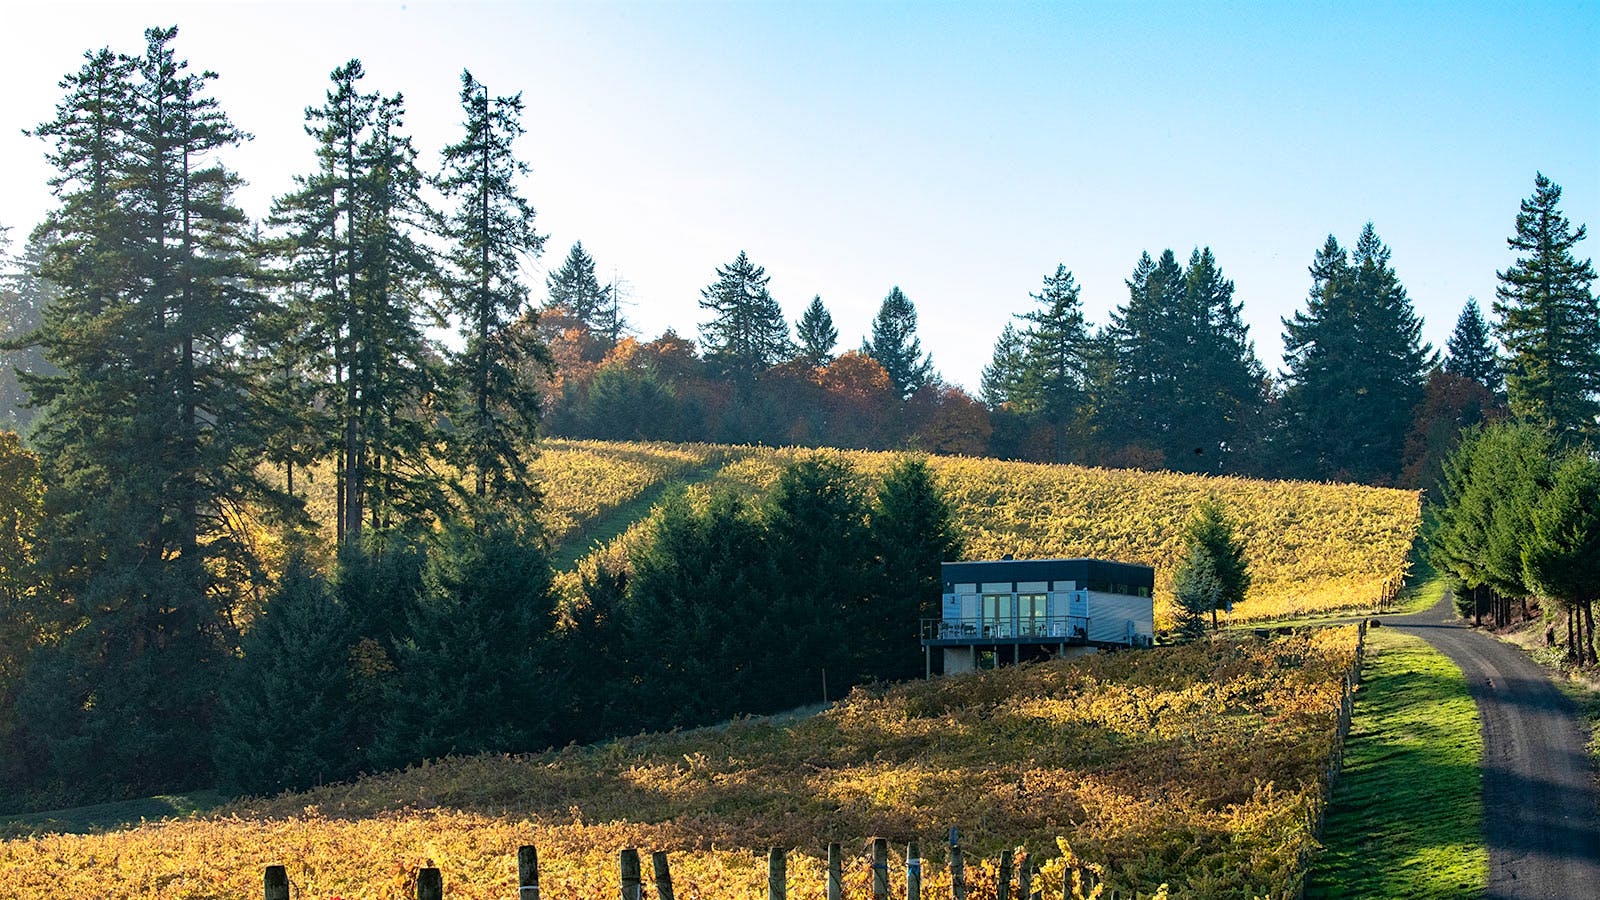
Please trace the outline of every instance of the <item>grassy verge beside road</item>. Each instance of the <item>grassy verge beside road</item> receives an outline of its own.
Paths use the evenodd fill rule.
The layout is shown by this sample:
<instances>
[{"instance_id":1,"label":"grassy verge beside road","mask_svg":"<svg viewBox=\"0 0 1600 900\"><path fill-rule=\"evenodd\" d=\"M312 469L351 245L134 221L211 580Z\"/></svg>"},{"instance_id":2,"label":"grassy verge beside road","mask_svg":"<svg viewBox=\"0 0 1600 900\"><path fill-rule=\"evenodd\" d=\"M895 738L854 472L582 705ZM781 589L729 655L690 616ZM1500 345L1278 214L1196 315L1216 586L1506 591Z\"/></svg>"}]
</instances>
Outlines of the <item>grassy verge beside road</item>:
<instances>
[{"instance_id":1,"label":"grassy verge beside road","mask_svg":"<svg viewBox=\"0 0 1600 900\"><path fill-rule=\"evenodd\" d=\"M1334 792L1323 838L1324 849L1313 868L1307 896L1325 898L1464 898L1481 896L1487 888L1488 858L1482 837L1482 743L1479 719L1464 676L1451 661L1417 638L1381 628L1368 632L1369 658L1355 708L1343 777Z\"/></svg>"}]
</instances>

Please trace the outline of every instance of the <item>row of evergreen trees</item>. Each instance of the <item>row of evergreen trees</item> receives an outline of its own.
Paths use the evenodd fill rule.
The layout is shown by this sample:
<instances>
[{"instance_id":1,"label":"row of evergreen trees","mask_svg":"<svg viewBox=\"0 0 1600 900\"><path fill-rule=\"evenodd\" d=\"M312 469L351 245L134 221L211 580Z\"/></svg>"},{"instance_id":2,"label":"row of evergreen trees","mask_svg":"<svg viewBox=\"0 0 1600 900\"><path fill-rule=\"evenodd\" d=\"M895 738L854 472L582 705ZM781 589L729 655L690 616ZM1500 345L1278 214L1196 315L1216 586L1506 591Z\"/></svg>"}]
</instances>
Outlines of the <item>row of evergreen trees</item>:
<instances>
[{"instance_id":1,"label":"row of evergreen trees","mask_svg":"<svg viewBox=\"0 0 1600 900\"><path fill-rule=\"evenodd\" d=\"M1575 447L1548 429L1529 422L1508 422L1471 430L1445 464L1444 488L1428 538L1430 562L1452 579L1460 612L1480 615L1486 606L1497 625L1512 621L1511 600L1535 596L1551 602L1565 620L1564 642L1568 659L1579 665L1600 663L1595 649L1593 607L1600 584L1600 462L1588 446ZM1551 627L1546 638L1553 645L1558 637Z\"/></svg>"},{"instance_id":2,"label":"row of evergreen trees","mask_svg":"<svg viewBox=\"0 0 1600 900\"><path fill-rule=\"evenodd\" d=\"M439 646L398 642L404 619L440 615L482 574L533 578L543 565L541 541L528 524L538 495L525 466L539 411L536 374L549 358L538 340L520 267L542 247L531 205L518 193L520 97L497 97L463 72L461 136L428 168L404 131L404 100L365 90L359 61L335 69L324 101L305 114L315 153L264 223L252 224L231 199L239 183L223 156L244 139L209 92L213 73L192 71L175 51L176 28L152 28L138 55L94 50L65 80L55 116L32 131L48 145L57 204L28 246L34 327L8 341L8 353L38 352L46 363L20 374L34 418L28 438L39 459L42 510L29 550L24 610L6 609L7 628L21 634L0 686L12 735L1 753L20 795L81 797L204 784L212 770L212 737L223 683L269 589L318 611L319 576L301 564L282 586L269 585L267 559L277 545L312 553L301 489L310 463L330 461L339 564L328 595L347 607L366 667L381 673L442 652ZM373 740L371 761L432 752L422 736L386 746L366 709L372 694L344 711ZM406 552L374 552L374 542L406 548L437 529L444 536L436 559L410 564ZM461 332L452 349L429 338L428 330L448 325ZM350 590L380 598L358 604Z\"/></svg>"},{"instance_id":3,"label":"row of evergreen trees","mask_svg":"<svg viewBox=\"0 0 1600 900\"><path fill-rule=\"evenodd\" d=\"M789 466L759 507L723 492L699 508L681 493L666 501L625 573L601 569L586 578L580 603L557 603L547 556L516 521L498 517L449 523L435 534L410 540L369 538L365 548L345 548L330 578L295 560L250 630L224 693L214 735L218 777L230 789L257 793L298 788L450 754L529 750L646 730L709 724L735 715L773 712L840 696L856 683L918 675L923 660L909 634L938 598L939 563L960 552L949 511L921 460L902 460L871 489L845 462L819 456Z\"/></svg>"},{"instance_id":4,"label":"row of evergreen trees","mask_svg":"<svg viewBox=\"0 0 1600 900\"><path fill-rule=\"evenodd\" d=\"M1560 188L1540 174L1509 242L1519 257L1499 278L1492 328L1474 299L1465 305L1442 360L1421 338L1421 324L1385 246L1369 222L1349 249L1331 235L1314 256L1306 307L1284 320L1285 372L1270 376L1256 356L1235 290L1209 248L1196 248L1183 265L1172 251L1142 255L1126 282L1129 295L1099 330L1085 322L1079 285L1063 264L1044 278L1033 307L1002 332L982 379L983 408L941 381L915 335L916 308L897 286L885 297L868 339L856 354L835 354L839 334L819 296L813 299L791 332L768 289L768 276L742 252L702 294L714 317L701 328L700 353L670 332L625 361L609 356L619 345L615 303L589 302L590 313L568 314L574 273L588 272L593 296L605 297L580 246L552 279L547 321L577 324L576 332L547 332L559 358L581 358L593 367L567 366L548 421L553 431L577 436L667 438L702 436L724 440L888 446L909 442L930 449L1025 458L1429 486L1458 429L1505 412L1592 438L1600 415L1600 309L1592 292L1593 268L1573 254L1586 232L1560 214ZM872 394L879 379L887 383L868 418L888 426L863 430L848 422L841 396ZM574 353L563 346L598 332L611 335ZM663 413L646 419L630 407L641 402ZM962 441L941 445L956 423L964 429ZM842 361L851 374L843 379L829 367Z\"/></svg>"}]
</instances>

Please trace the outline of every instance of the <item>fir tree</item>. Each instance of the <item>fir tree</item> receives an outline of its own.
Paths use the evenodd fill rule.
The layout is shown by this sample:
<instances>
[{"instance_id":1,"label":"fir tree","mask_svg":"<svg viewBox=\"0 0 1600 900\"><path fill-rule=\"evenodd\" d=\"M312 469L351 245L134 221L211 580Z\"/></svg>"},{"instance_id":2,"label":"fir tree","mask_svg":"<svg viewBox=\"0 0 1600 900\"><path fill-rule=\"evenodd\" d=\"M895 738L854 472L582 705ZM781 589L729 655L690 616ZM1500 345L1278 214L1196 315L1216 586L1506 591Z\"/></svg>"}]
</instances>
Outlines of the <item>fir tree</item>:
<instances>
[{"instance_id":1,"label":"fir tree","mask_svg":"<svg viewBox=\"0 0 1600 900\"><path fill-rule=\"evenodd\" d=\"M733 262L716 270L717 280L702 291L701 307L713 311L714 318L700 327L707 360L741 380L748 380L790 356L788 327L778 303L773 299L767 287L770 278L741 251Z\"/></svg>"},{"instance_id":2,"label":"fir tree","mask_svg":"<svg viewBox=\"0 0 1600 900\"><path fill-rule=\"evenodd\" d=\"M189 72L172 48L177 29L152 28L139 58L90 53L83 70L70 78L56 118L34 132L50 140L60 206L40 230L47 249L39 271L61 290L38 334L38 343L59 373L26 377L35 404L48 407L35 432L50 486L46 564L71 602L66 638L54 646L29 694L58 776L92 791L107 787L181 787L205 778L210 766L209 726L240 587L233 573L254 571L254 557L231 523L231 511L269 497L255 475L256 417L236 349L254 310L244 218L230 198L238 179L215 159L243 138L205 91L214 74Z\"/></svg>"},{"instance_id":3,"label":"fir tree","mask_svg":"<svg viewBox=\"0 0 1600 900\"><path fill-rule=\"evenodd\" d=\"M348 654L353 639L348 611L336 601L329 585L298 556L291 560L263 610L242 641L242 658L233 671L218 714L215 754L218 775L229 790L254 794L272 794L345 779L357 772L360 763L352 737L352 698Z\"/></svg>"},{"instance_id":4,"label":"fir tree","mask_svg":"<svg viewBox=\"0 0 1600 900\"><path fill-rule=\"evenodd\" d=\"M575 243L559 269L547 276L548 298L544 308L572 318L601 340L601 352L609 351L621 338L624 327L618 306L616 285L601 285L597 278L595 262L579 241Z\"/></svg>"},{"instance_id":5,"label":"fir tree","mask_svg":"<svg viewBox=\"0 0 1600 900\"><path fill-rule=\"evenodd\" d=\"M1102 386L1104 419L1099 425L1109 440L1118 445L1141 445L1166 455L1170 449L1173 428L1172 413L1178 407L1184 374L1182 312L1185 288L1182 269L1169 249L1157 261L1144 252L1127 281L1129 300L1113 312L1104 334L1110 343L1108 382Z\"/></svg>"},{"instance_id":6,"label":"fir tree","mask_svg":"<svg viewBox=\"0 0 1600 900\"><path fill-rule=\"evenodd\" d=\"M1215 602L1210 608L1213 629L1218 628L1217 613L1219 609L1231 610L1233 606L1243 601L1251 583L1251 579L1243 546L1235 539L1232 524L1227 518L1220 503L1213 498L1209 498L1198 507L1185 528L1184 540L1187 554L1205 555L1210 572L1196 572L1207 575L1216 581Z\"/></svg>"},{"instance_id":7,"label":"fir tree","mask_svg":"<svg viewBox=\"0 0 1600 900\"><path fill-rule=\"evenodd\" d=\"M983 401L993 410L1018 402L1027 358L1024 340L1013 324L1008 323L995 343L991 361L981 372L980 389Z\"/></svg>"},{"instance_id":8,"label":"fir tree","mask_svg":"<svg viewBox=\"0 0 1600 900\"><path fill-rule=\"evenodd\" d=\"M883 365L901 399L907 398L933 379L932 359L921 352L920 340L916 337L917 315L914 306L897 285L884 299L874 320L870 339L863 343L862 351Z\"/></svg>"},{"instance_id":9,"label":"fir tree","mask_svg":"<svg viewBox=\"0 0 1600 900\"><path fill-rule=\"evenodd\" d=\"M1179 642L1188 643L1203 638L1205 630L1205 618L1209 612L1212 617L1222 604L1223 587L1212 556L1205 547L1199 544L1191 544L1173 572L1174 612L1174 631Z\"/></svg>"},{"instance_id":10,"label":"fir tree","mask_svg":"<svg viewBox=\"0 0 1600 900\"><path fill-rule=\"evenodd\" d=\"M1010 392L1018 408L1036 415L1051 426L1055 437L1055 458L1058 463L1067 461L1067 430L1080 419L1087 398L1086 369L1087 335L1079 296L1080 290L1071 273L1059 264L1054 274L1045 277L1042 292L1031 296L1043 307L1021 316L1031 324L1022 334L1024 363L1019 384Z\"/></svg>"},{"instance_id":11,"label":"fir tree","mask_svg":"<svg viewBox=\"0 0 1600 900\"><path fill-rule=\"evenodd\" d=\"M384 719L373 753L379 765L392 767L449 754L471 754L490 751L525 752L548 746L555 711L553 698L562 693L550 640L555 611L549 563L541 547L541 538L520 522L491 512L477 521L457 520L447 523L424 569L422 589L406 613L408 637L397 646L397 676L389 682Z\"/></svg>"},{"instance_id":12,"label":"fir tree","mask_svg":"<svg viewBox=\"0 0 1600 900\"><path fill-rule=\"evenodd\" d=\"M1180 468L1196 471L1237 471L1244 467L1260 433L1266 402L1266 375L1242 317L1242 302L1234 301L1234 283L1223 276L1209 247L1193 251L1185 272L1184 308L1190 330L1187 365L1173 439L1174 463Z\"/></svg>"},{"instance_id":13,"label":"fir tree","mask_svg":"<svg viewBox=\"0 0 1600 900\"><path fill-rule=\"evenodd\" d=\"M1445 371L1477 382L1492 393L1498 393L1501 381L1500 364L1493 345L1489 326L1475 299L1469 297L1447 343L1447 355L1443 364Z\"/></svg>"},{"instance_id":14,"label":"fir tree","mask_svg":"<svg viewBox=\"0 0 1600 900\"><path fill-rule=\"evenodd\" d=\"M813 369L820 369L832 362L838 339L838 333L831 316L823 305L820 296L815 296L796 325L796 332L798 339L798 358Z\"/></svg>"},{"instance_id":15,"label":"fir tree","mask_svg":"<svg viewBox=\"0 0 1600 900\"><path fill-rule=\"evenodd\" d=\"M1507 356L1505 377L1510 408L1514 415L1552 428L1569 437L1595 437L1600 407L1600 306L1590 288L1597 276L1590 260L1578 261L1573 250L1586 236L1586 225L1573 229L1558 207L1562 189L1540 173L1536 177L1535 194L1521 204L1514 235L1507 242L1520 256L1511 267L1500 273L1494 310L1498 318L1497 331Z\"/></svg>"},{"instance_id":16,"label":"fir tree","mask_svg":"<svg viewBox=\"0 0 1600 900\"><path fill-rule=\"evenodd\" d=\"M423 237L438 221L420 193L425 181L416 163L416 152L402 132L404 106L400 98L360 92L358 84L365 74L358 60L334 70L324 106L307 109L307 132L317 141L317 169L296 179L296 189L274 202L274 221L283 228L289 272L307 293L306 313L317 348L308 365L321 372L319 402L331 427L324 444L335 458L335 516L338 541L359 543L364 528L402 522L421 523L443 506L443 494L429 465L433 420L427 412L438 405L442 374L437 351L422 330L429 288L441 282L441 272Z\"/></svg>"},{"instance_id":17,"label":"fir tree","mask_svg":"<svg viewBox=\"0 0 1600 900\"><path fill-rule=\"evenodd\" d=\"M1425 376L1435 361L1431 348L1420 341L1420 323L1389 261L1390 254L1368 222L1352 257L1330 236L1311 267L1313 286L1306 311L1284 321L1285 359L1289 367L1283 405L1286 466L1300 476L1389 483L1399 474L1410 416L1420 400Z\"/></svg>"},{"instance_id":18,"label":"fir tree","mask_svg":"<svg viewBox=\"0 0 1600 900\"><path fill-rule=\"evenodd\" d=\"M873 673L881 677L900 678L915 676L917 667L915 646L904 641L905 626L921 618L938 618L937 598L942 594L940 563L959 559L964 546L951 506L940 490L927 461L915 456L901 459L885 474L874 495L870 517L871 538L882 583L872 610L863 610L871 619L871 632L877 635L873 649L882 668Z\"/></svg>"},{"instance_id":19,"label":"fir tree","mask_svg":"<svg viewBox=\"0 0 1600 900\"><path fill-rule=\"evenodd\" d=\"M455 271L451 309L462 322L464 346L451 362L455 379L464 389L466 403L453 418L452 442L462 467L472 473L475 496L524 502L534 496L523 451L533 439L540 412L538 392L526 379L527 363L549 364L548 350L537 341L531 310L526 309L529 291L518 275L524 261L539 254L545 239L534 230L534 209L516 190L515 180L530 168L513 154L513 143L523 132L521 95L491 98L486 89L464 70L461 93L466 135L443 151L445 171L439 183L446 196L458 201L458 208L446 223L445 234L453 243L451 258Z\"/></svg>"}]
</instances>

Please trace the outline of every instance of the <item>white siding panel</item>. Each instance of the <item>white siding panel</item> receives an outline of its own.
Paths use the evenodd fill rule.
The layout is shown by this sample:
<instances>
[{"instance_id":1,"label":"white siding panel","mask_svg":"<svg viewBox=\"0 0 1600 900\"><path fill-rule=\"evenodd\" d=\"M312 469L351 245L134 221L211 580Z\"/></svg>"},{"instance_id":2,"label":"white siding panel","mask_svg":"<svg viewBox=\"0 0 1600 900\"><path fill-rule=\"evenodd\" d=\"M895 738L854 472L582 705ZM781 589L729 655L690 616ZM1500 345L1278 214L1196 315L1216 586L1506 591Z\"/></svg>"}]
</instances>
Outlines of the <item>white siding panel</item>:
<instances>
[{"instance_id":1,"label":"white siding panel","mask_svg":"<svg viewBox=\"0 0 1600 900\"><path fill-rule=\"evenodd\" d=\"M1088 594L1088 614L1090 618L1089 640L1113 643L1126 643L1128 638L1128 623L1130 619L1134 624L1134 632L1141 635L1153 636L1153 603L1152 599L1123 595L1092 592Z\"/></svg>"}]
</instances>

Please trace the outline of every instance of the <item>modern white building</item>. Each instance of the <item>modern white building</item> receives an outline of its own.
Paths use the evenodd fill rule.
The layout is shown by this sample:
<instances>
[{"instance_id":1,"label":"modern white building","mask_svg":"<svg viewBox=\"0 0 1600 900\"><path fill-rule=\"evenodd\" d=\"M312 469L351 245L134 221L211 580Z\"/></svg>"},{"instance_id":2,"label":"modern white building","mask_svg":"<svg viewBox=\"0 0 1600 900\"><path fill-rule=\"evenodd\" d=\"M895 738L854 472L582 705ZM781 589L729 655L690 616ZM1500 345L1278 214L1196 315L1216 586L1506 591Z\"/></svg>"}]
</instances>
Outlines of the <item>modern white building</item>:
<instances>
[{"instance_id":1,"label":"modern white building","mask_svg":"<svg viewBox=\"0 0 1600 900\"><path fill-rule=\"evenodd\" d=\"M922 639L930 675L935 649L941 652L945 674L1103 648L1149 646L1154 641L1153 602L1154 569L1148 566L1093 559L1003 560L942 563L943 598L941 618L922 622Z\"/></svg>"}]
</instances>

